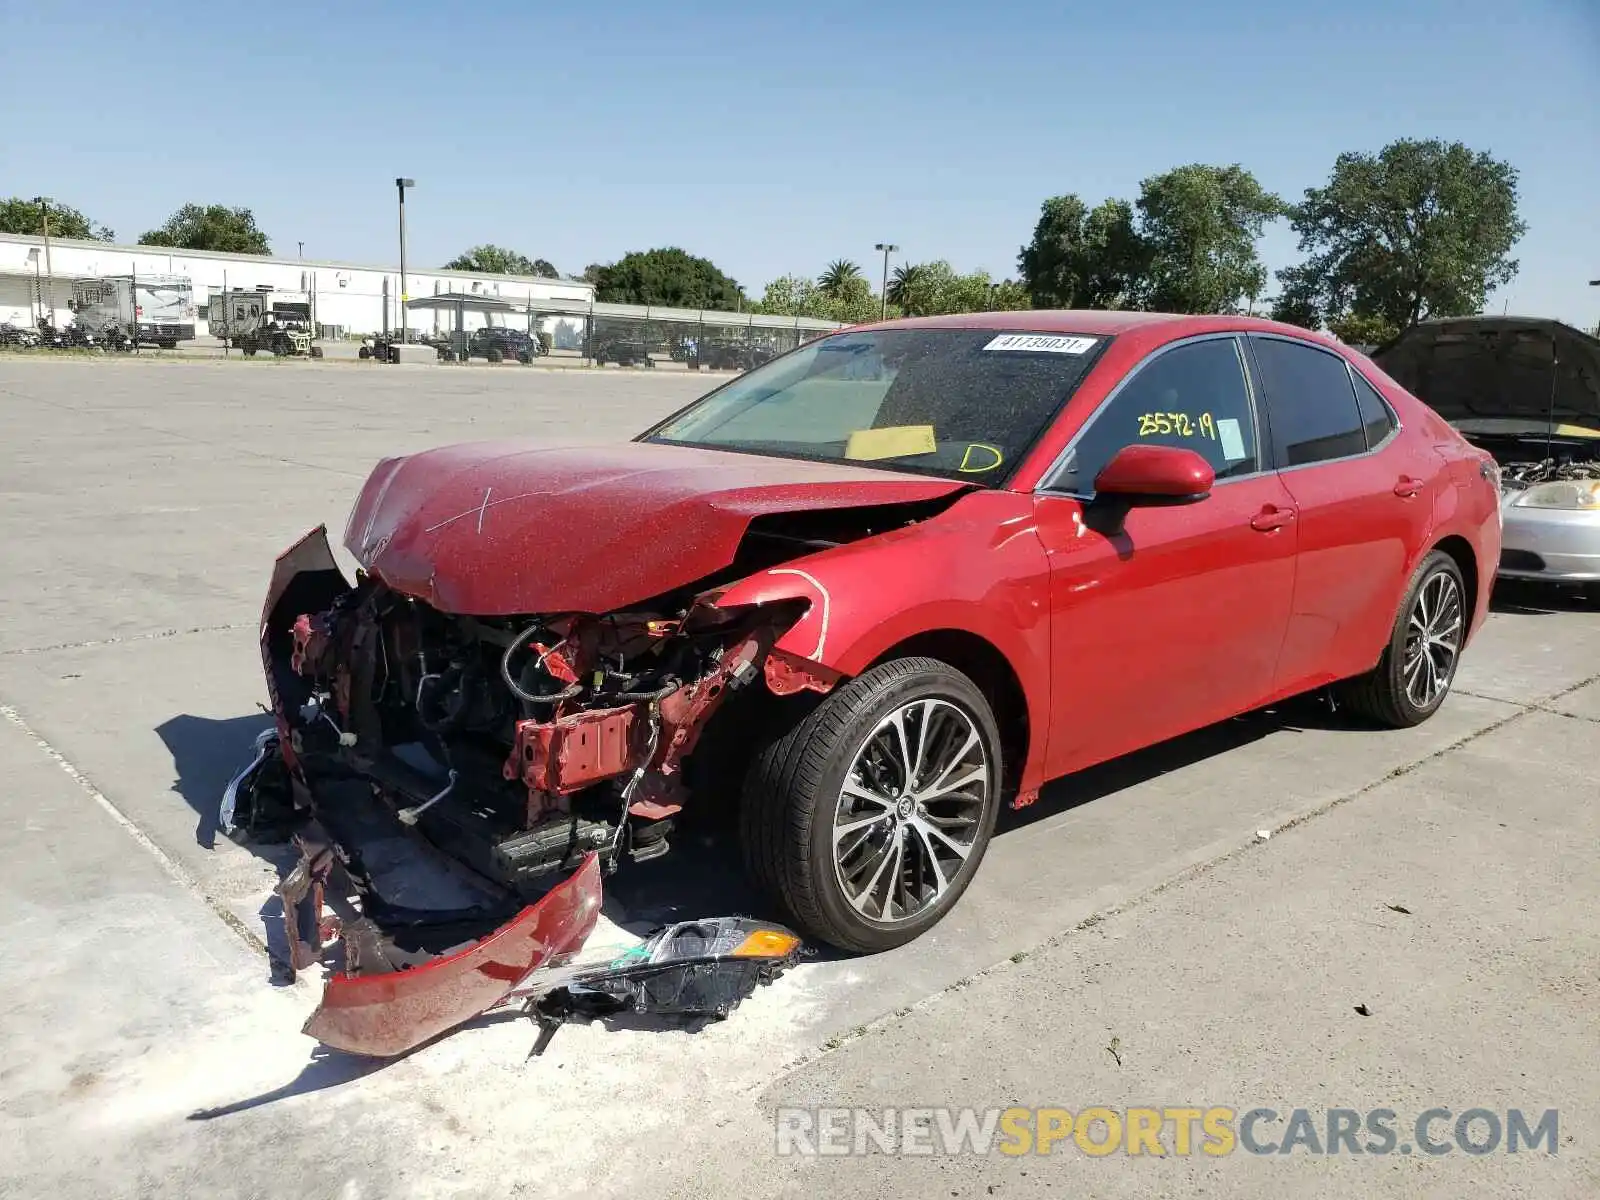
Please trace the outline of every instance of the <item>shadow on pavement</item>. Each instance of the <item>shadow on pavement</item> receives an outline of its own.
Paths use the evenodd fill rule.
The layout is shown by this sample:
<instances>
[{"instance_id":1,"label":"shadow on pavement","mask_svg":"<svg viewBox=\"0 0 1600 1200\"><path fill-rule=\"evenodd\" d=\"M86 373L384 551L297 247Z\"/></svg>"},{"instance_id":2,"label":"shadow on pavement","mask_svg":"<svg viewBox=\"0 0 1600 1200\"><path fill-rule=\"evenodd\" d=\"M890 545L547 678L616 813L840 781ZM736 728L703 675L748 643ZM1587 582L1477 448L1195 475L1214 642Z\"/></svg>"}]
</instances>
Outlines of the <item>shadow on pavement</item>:
<instances>
[{"instance_id":1,"label":"shadow on pavement","mask_svg":"<svg viewBox=\"0 0 1600 1200\"><path fill-rule=\"evenodd\" d=\"M1595 585L1580 586L1544 584L1526 580L1501 579L1497 581L1491 599L1491 612L1507 614L1541 616L1559 613L1586 612L1600 614L1600 588Z\"/></svg>"},{"instance_id":2,"label":"shadow on pavement","mask_svg":"<svg viewBox=\"0 0 1600 1200\"><path fill-rule=\"evenodd\" d=\"M387 1061L355 1056L318 1046L312 1051L310 1059L294 1080L280 1087L224 1105L192 1112L187 1119L193 1121L206 1121L239 1113L295 1096L317 1092L352 1082L373 1073L387 1065Z\"/></svg>"},{"instance_id":3,"label":"shadow on pavement","mask_svg":"<svg viewBox=\"0 0 1600 1200\"><path fill-rule=\"evenodd\" d=\"M234 718L215 719L182 714L165 721L154 730L171 753L176 777L172 787L197 814L195 837L198 846L214 850L219 829L218 815L223 793L232 777L251 760L255 735L272 725L272 718L263 712Z\"/></svg>"},{"instance_id":4,"label":"shadow on pavement","mask_svg":"<svg viewBox=\"0 0 1600 1200\"><path fill-rule=\"evenodd\" d=\"M1364 731L1374 726L1344 709L1334 710L1322 693L1311 693L1224 721L1046 783L1037 802L1023 810L1003 809L996 824L997 837L1201 761L1230 752L1276 733L1306 729Z\"/></svg>"}]
</instances>

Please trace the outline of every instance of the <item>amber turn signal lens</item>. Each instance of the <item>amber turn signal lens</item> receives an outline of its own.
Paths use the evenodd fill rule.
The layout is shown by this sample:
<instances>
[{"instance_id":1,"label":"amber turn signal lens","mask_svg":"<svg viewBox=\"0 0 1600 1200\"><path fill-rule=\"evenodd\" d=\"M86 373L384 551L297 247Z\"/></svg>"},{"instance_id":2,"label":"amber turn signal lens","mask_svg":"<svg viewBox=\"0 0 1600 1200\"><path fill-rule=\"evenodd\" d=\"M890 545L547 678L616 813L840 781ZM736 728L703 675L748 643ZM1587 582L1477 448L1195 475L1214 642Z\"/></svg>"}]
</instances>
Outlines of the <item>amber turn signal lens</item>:
<instances>
[{"instance_id":1,"label":"amber turn signal lens","mask_svg":"<svg viewBox=\"0 0 1600 1200\"><path fill-rule=\"evenodd\" d=\"M800 943L799 937L789 932L769 929L752 932L731 954L735 957L785 957L796 949Z\"/></svg>"}]
</instances>

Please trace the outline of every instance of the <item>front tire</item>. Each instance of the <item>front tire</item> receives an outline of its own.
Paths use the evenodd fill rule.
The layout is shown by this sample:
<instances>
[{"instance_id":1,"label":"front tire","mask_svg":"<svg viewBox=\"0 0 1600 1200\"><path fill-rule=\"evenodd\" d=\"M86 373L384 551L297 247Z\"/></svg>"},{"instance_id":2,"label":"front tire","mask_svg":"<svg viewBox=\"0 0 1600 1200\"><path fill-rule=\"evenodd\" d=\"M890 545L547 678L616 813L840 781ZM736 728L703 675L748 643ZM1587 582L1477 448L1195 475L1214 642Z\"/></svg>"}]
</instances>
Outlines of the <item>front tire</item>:
<instances>
[{"instance_id":1,"label":"front tire","mask_svg":"<svg viewBox=\"0 0 1600 1200\"><path fill-rule=\"evenodd\" d=\"M983 859L998 813L1003 774L999 735L989 703L974 682L945 663L925 657L888 661L843 685L758 753L746 778L739 827L747 871L804 934L848 951L876 952L909 942L937 923L958 901Z\"/></svg>"},{"instance_id":2,"label":"front tire","mask_svg":"<svg viewBox=\"0 0 1600 1200\"><path fill-rule=\"evenodd\" d=\"M1398 728L1414 726L1430 718L1443 703L1453 682L1467 629L1466 591L1461 571L1452 556L1436 549L1426 556L1414 574L1398 612L1391 639L1374 671L1345 683L1340 690L1345 703L1356 712L1383 725Z\"/></svg>"}]
</instances>

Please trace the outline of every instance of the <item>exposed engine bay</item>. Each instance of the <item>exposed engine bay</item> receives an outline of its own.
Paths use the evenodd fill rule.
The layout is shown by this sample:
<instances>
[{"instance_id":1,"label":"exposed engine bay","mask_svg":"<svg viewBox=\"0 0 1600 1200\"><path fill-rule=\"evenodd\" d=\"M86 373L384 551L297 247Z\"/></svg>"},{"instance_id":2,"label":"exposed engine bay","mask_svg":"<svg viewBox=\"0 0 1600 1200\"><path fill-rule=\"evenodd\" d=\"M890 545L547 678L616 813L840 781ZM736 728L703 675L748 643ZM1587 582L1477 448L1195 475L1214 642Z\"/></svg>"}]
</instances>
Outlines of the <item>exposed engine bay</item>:
<instances>
[{"instance_id":1,"label":"exposed engine bay","mask_svg":"<svg viewBox=\"0 0 1600 1200\"><path fill-rule=\"evenodd\" d=\"M1593 457L1582 458L1565 457L1544 459L1536 462L1506 461L1501 463L1502 487L1506 489L1521 489L1548 482L1587 480L1600 480L1600 459Z\"/></svg>"},{"instance_id":2,"label":"exposed engine bay","mask_svg":"<svg viewBox=\"0 0 1600 1200\"><path fill-rule=\"evenodd\" d=\"M775 646L813 607L807 598L722 606L730 585L780 563L906 525L950 501L930 501L777 514L753 520L724 568L619 611L476 616L451 613L363 568L351 583L334 560L324 528L315 529L278 559L263 614L260 646L277 728L259 737L254 758L227 788L220 811L224 832L271 841L293 838L300 860L282 882L289 976L320 962L334 969L305 1031L336 1048L374 1056L401 1053L503 1002L534 968L558 965L580 949L600 914L600 880L621 863L661 856L692 790L701 799L712 777L729 784L730 740L747 736L743 722L779 697L831 691L842 677L822 664ZM734 729L701 764L694 752L728 709L722 728Z\"/></svg>"},{"instance_id":3,"label":"exposed engine bay","mask_svg":"<svg viewBox=\"0 0 1600 1200\"><path fill-rule=\"evenodd\" d=\"M369 781L401 821L486 878L521 894L536 894L544 875L571 868L591 850L610 868L624 855L642 861L665 851L673 816L683 807L682 767L711 715L731 694L784 667L768 659L777 636L801 614L790 606L724 612L711 601L600 616L561 614L512 619L451 616L366 576L323 611L297 615L286 628L268 633L279 696L299 718L291 721L291 752L314 793L318 779L355 775Z\"/></svg>"}]
</instances>

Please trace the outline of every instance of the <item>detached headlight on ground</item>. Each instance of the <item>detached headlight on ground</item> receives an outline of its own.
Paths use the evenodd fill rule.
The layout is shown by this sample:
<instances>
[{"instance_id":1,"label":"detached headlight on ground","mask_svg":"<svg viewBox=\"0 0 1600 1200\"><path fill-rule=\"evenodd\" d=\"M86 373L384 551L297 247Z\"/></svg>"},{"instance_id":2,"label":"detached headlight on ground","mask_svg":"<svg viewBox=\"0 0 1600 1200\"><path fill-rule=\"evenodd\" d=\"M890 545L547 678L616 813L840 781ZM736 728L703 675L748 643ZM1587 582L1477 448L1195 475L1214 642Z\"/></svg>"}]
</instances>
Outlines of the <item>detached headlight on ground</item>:
<instances>
[{"instance_id":1,"label":"detached headlight on ground","mask_svg":"<svg viewBox=\"0 0 1600 1200\"><path fill-rule=\"evenodd\" d=\"M1600 510L1600 480L1564 480L1537 484L1528 488L1512 500L1511 504L1516 507L1571 510Z\"/></svg>"}]
</instances>

